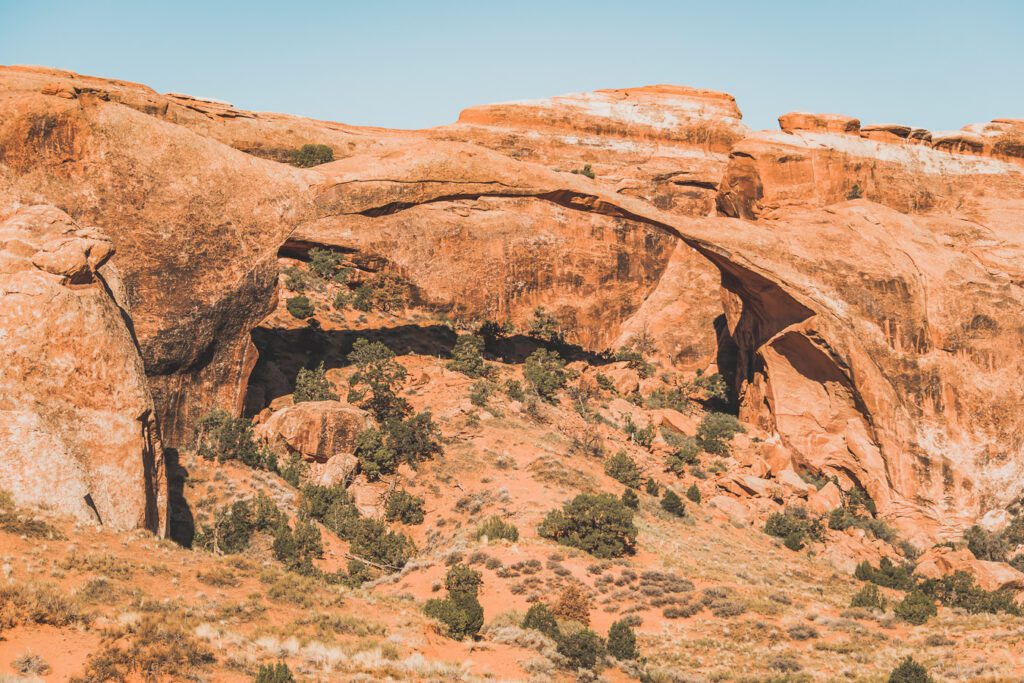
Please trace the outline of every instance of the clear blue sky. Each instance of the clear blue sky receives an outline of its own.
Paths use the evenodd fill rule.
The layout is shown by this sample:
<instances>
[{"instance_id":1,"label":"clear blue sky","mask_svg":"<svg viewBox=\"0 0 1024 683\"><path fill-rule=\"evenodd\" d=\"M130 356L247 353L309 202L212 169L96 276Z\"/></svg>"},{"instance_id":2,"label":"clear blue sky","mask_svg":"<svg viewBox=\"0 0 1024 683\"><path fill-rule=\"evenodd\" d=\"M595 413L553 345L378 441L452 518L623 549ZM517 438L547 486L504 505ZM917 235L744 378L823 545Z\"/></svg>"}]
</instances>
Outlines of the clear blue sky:
<instances>
[{"instance_id":1,"label":"clear blue sky","mask_svg":"<svg viewBox=\"0 0 1024 683\"><path fill-rule=\"evenodd\" d=\"M776 116L790 110L846 113L868 122L901 122L940 130L1001 116L1024 117L1024 2L1018 0L960 2L714 1L593 0L583 1L534 0L294 2L92 1L0 0L0 64L40 64L146 83L156 89L222 98L248 109L280 111L358 124L413 128L451 123L461 109L474 104L537 97L600 88L670 83L712 88L734 93L751 127L776 127Z\"/></svg>"}]
</instances>

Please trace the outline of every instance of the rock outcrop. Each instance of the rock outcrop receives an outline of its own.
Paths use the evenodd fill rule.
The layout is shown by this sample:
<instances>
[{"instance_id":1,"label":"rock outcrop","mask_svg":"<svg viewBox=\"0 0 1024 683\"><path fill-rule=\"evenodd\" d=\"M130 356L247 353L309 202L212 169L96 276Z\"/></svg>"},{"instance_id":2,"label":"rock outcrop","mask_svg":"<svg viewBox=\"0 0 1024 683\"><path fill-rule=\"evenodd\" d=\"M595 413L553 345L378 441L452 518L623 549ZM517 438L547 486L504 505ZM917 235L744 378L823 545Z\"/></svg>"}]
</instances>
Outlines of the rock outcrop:
<instances>
[{"instance_id":1,"label":"rock outcrop","mask_svg":"<svg viewBox=\"0 0 1024 683\"><path fill-rule=\"evenodd\" d=\"M18 503L37 505L117 529L146 528L161 535L166 532L167 486L161 446L156 432L154 408L124 302L121 281L108 261L114 252L112 242L99 231L77 226L66 214L52 207L33 205L0 219L0 343L3 359L0 363L0 490L9 491Z\"/></svg>"},{"instance_id":2,"label":"rock outcrop","mask_svg":"<svg viewBox=\"0 0 1024 683\"><path fill-rule=\"evenodd\" d=\"M284 455L295 453L312 462L324 463L337 455L354 453L356 434L374 424L368 414L359 408L337 401L313 401L297 403L274 412L266 421L257 427L256 434Z\"/></svg>"},{"instance_id":3,"label":"rock outcrop","mask_svg":"<svg viewBox=\"0 0 1024 683\"><path fill-rule=\"evenodd\" d=\"M741 417L758 425L785 453L790 465L836 475L843 487L864 486L884 516L918 538L948 537L1019 495L1024 465L1021 374L1023 165L1014 157L1020 125L1008 120L961 132L956 139L899 126L859 127L845 117L784 117L788 131L748 133L730 96L665 86L594 93L469 109L457 124L429 131L390 132L246 113L220 102L156 94L143 87L52 72L0 71L0 202L50 201L103 228L115 244L164 435L177 442L200 411L215 405L238 410L254 353L247 333L273 306L277 250L325 244L348 250L375 267L396 269L411 281L424 301L468 319L506 316L520 322L536 304L554 311L576 342L600 350L646 328L663 337L661 353L696 365L716 359L741 398ZM305 172L255 156L313 135L335 148L339 160Z\"/></svg>"}]
</instances>

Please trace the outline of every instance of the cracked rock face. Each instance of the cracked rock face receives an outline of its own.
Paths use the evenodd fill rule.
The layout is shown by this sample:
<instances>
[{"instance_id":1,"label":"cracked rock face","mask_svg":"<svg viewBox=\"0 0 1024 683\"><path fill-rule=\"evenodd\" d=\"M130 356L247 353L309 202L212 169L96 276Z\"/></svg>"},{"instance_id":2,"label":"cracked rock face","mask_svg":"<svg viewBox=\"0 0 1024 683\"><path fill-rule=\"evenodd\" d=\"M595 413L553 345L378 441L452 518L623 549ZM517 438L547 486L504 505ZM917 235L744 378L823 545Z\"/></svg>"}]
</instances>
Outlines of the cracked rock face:
<instances>
[{"instance_id":1,"label":"cracked rock face","mask_svg":"<svg viewBox=\"0 0 1024 683\"><path fill-rule=\"evenodd\" d=\"M113 252L112 243L98 231L80 228L64 213L51 207L28 207L0 220L0 334L4 360L0 365L0 489L10 492L17 502L49 508L118 529L143 527L163 535L166 523L166 481L161 447L156 435L154 410L138 350L129 327L127 313L115 299L111 285L117 278L107 261Z\"/></svg>"}]
</instances>

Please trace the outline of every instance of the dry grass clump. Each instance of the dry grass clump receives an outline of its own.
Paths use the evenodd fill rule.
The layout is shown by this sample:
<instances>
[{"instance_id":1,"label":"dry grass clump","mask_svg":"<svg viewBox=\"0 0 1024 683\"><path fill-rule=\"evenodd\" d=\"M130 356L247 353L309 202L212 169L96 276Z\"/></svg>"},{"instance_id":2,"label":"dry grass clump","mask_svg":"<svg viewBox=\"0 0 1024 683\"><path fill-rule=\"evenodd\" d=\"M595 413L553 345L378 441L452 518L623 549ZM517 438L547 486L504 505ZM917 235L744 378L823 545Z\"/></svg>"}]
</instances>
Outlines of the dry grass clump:
<instances>
[{"instance_id":1,"label":"dry grass clump","mask_svg":"<svg viewBox=\"0 0 1024 683\"><path fill-rule=\"evenodd\" d=\"M114 634L104 647L89 657L83 676L72 679L72 683L89 683L93 681L119 681L137 677L143 680L165 680L196 679L206 667L216 661L212 650L186 630L181 622L168 615L146 615L137 622L129 625Z\"/></svg>"},{"instance_id":2,"label":"dry grass clump","mask_svg":"<svg viewBox=\"0 0 1024 683\"><path fill-rule=\"evenodd\" d=\"M130 579L134 574L135 566L129 561L111 555L99 554L78 555L71 553L57 565L63 570L73 570L80 573L92 573L116 579Z\"/></svg>"},{"instance_id":3,"label":"dry grass clump","mask_svg":"<svg viewBox=\"0 0 1024 683\"><path fill-rule=\"evenodd\" d=\"M87 621L87 617L80 610L76 601L65 596L57 587L50 584L13 584L0 587L0 630L7 629L23 624L43 624L55 626L66 626Z\"/></svg>"},{"instance_id":4,"label":"dry grass clump","mask_svg":"<svg viewBox=\"0 0 1024 683\"><path fill-rule=\"evenodd\" d=\"M214 567L207 571L197 573L197 579L204 584L215 587L235 587L239 586L241 582L237 575L229 569L222 567Z\"/></svg>"},{"instance_id":5,"label":"dry grass clump","mask_svg":"<svg viewBox=\"0 0 1024 683\"><path fill-rule=\"evenodd\" d=\"M0 531L30 538L39 538L53 540L66 540L66 536L59 530L43 521L37 519L28 512L17 507L11 495L6 491L0 490Z\"/></svg>"}]
</instances>

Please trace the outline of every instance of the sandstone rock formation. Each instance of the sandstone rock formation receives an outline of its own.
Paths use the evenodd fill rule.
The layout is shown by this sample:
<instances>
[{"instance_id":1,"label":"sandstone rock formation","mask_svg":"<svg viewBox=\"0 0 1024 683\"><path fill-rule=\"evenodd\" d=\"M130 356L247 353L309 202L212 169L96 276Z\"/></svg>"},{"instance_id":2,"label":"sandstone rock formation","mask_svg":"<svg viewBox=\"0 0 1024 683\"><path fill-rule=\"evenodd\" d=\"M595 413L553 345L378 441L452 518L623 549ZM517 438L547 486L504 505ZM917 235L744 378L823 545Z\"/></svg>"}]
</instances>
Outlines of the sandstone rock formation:
<instances>
[{"instance_id":1,"label":"sandstone rock formation","mask_svg":"<svg viewBox=\"0 0 1024 683\"><path fill-rule=\"evenodd\" d=\"M114 251L110 240L98 231L77 226L67 215L51 206L24 207L0 219L0 338L3 360L0 364L0 489L9 491L17 502L45 507L117 529L145 528L165 534L167 492L162 450L156 433L154 410L117 273L108 262Z\"/></svg>"},{"instance_id":2,"label":"sandstone rock formation","mask_svg":"<svg viewBox=\"0 0 1024 683\"><path fill-rule=\"evenodd\" d=\"M920 557L914 573L925 578L938 579L962 570L974 577L980 588L990 591L1005 588L1020 590L1024 589L1024 574L1005 563L979 560L967 549L956 550L942 546L937 546L928 550Z\"/></svg>"},{"instance_id":3,"label":"sandstone rock formation","mask_svg":"<svg viewBox=\"0 0 1024 683\"><path fill-rule=\"evenodd\" d=\"M286 454L295 453L310 461L323 463L340 454L354 452L356 434L372 425L372 421L366 412L356 407L336 401L312 401L298 403L275 412L262 424L257 427L256 433L272 447L281 450Z\"/></svg>"},{"instance_id":4,"label":"sandstone rock formation","mask_svg":"<svg viewBox=\"0 0 1024 683\"><path fill-rule=\"evenodd\" d=\"M1024 210L1024 168L1016 158L1019 122L998 120L951 137L896 126L858 127L844 117L789 117L788 131L747 133L729 96L666 86L594 93L468 110L457 124L429 131L388 132L242 112L222 103L154 93L144 87L53 72L10 69L0 72L0 199L4 201L51 201L104 228L116 245L164 435L178 441L199 412L213 405L238 409L254 353L247 333L273 306L276 251L325 244L352 251L370 268L392 268L409 278L424 301L469 319L501 316L520 321L538 303L554 310L578 342L599 350L642 330L683 330L661 348L664 355L696 365L713 360L734 382L744 419L756 423L787 454L792 466L838 475L843 487L864 486L886 517L921 539L957 536L966 525L1016 498L1024 466L1021 373L1021 217ZM313 134L336 150L339 160L305 172L242 153L232 146L269 158ZM722 298L707 283L720 277Z\"/></svg>"}]
</instances>

